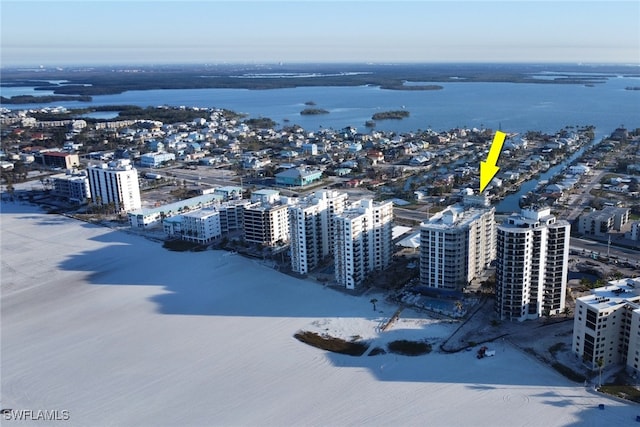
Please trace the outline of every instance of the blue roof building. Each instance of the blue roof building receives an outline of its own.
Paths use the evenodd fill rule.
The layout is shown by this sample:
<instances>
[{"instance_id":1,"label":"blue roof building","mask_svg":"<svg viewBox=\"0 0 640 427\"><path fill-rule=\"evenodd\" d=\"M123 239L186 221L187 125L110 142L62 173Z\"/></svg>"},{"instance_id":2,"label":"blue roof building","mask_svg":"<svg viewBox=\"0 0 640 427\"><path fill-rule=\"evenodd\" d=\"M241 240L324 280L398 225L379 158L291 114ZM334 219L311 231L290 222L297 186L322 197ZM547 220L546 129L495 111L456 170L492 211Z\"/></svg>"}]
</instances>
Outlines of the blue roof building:
<instances>
[{"instance_id":1,"label":"blue roof building","mask_svg":"<svg viewBox=\"0 0 640 427\"><path fill-rule=\"evenodd\" d=\"M305 186L321 179L322 175L322 171L318 169L296 168L292 168L276 174L276 185L292 187L296 186L299 187Z\"/></svg>"}]
</instances>

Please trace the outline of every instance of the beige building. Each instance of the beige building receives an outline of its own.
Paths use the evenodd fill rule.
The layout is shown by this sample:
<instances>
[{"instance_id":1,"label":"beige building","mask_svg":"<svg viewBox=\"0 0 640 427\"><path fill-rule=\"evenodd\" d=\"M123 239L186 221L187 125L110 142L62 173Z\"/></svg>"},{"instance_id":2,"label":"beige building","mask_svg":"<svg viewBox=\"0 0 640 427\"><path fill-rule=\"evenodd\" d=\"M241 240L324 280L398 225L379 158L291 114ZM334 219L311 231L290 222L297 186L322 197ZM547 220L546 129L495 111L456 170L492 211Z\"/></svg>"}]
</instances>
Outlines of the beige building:
<instances>
[{"instance_id":1,"label":"beige building","mask_svg":"<svg viewBox=\"0 0 640 427\"><path fill-rule=\"evenodd\" d=\"M427 221L421 224L420 243L420 282L422 286L451 291L460 291L485 270L495 258L496 252L495 239L495 209L489 206L488 200L484 198L471 197L465 199L463 203L450 206L443 211L439 212Z\"/></svg>"},{"instance_id":2,"label":"beige building","mask_svg":"<svg viewBox=\"0 0 640 427\"><path fill-rule=\"evenodd\" d=\"M289 242L289 228L288 207L286 204L278 203L273 204L269 203L255 202L244 206L243 215L245 238L247 242L260 244L266 246L275 246L279 244L285 244Z\"/></svg>"},{"instance_id":3,"label":"beige building","mask_svg":"<svg viewBox=\"0 0 640 427\"><path fill-rule=\"evenodd\" d=\"M612 231L616 231L620 232L629 220L629 214L630 210L627 208L620 208L609 206L599 211L591 212L580 216L578 229L579 233L586 235L605 236Z\"/></svg>"},{"instance_id":4,"label":"beige building","mask_svg":"<svg viewBox=\"0 0 640 427\"><path fill-rule=\"evenodd\" d=\"M73 154L64 152L54 151L48 152L43 152L38 156L44 166L47 166L53 168L70 169L77 168L80 164L79 157L77 154Z\"/></svg>"},{"instance_id":5,"label":"beige building","mask_svg":"<svg viewBox=\"0 0 640 427\"><path fill-rule=\"evenodd\" d=\"M574 325L572 345L572 351L587 364L590 368L597 369L600 362L605 367L621 364L625 365L628 372L632 375L640 374L640 277L610 281L606 286L592 290L592 294L577 299L574 316Z\"/></svg>"}]
</instances>

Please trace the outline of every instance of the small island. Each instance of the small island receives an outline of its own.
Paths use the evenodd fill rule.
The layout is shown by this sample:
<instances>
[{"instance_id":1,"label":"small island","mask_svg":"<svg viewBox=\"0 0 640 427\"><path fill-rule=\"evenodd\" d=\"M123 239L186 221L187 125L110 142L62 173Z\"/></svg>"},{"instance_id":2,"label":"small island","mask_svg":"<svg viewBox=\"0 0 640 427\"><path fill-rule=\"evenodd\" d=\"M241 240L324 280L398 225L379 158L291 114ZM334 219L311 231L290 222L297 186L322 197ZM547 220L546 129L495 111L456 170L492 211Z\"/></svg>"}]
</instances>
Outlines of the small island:
<instances>
[{"instance_id":1,"label":"small island","mask_svg":"<svg viewBox=\"0 0 640 427\"><path fill-rule=\"evenodd\" d=\"M394 111L389 111L377 113L373 114L372 119L375 120L381 120L392 119L399 120L410 116L409 111L403 110L396 110Z\"/></svg>"},{"instance_id":2,"label":"small island","mask_svg":"<svg viewBox=\"0 0 640 427\"><path fill-rule=\"evenodd\" d=\"M331 113L327 110L319 108L306 108L299 113L302 115L315 115L328 114Z\"/></svg>"},{"instance_id":3,"label":"small island","mask_svg":"<svg viewBox=\"0 0 640 427\"><path fill-rule=\"evenodd\" d=\"M304 104L308 106L314 106L317 104L313 101L306 101Z\"/></svg>"},{"instance_id":4,"label":"small island","mask_svg":"<svg viewBox=\"0 0 640 427\"><path fill-rule=\"evenodd\" d=\"M635 91L640 91L640 86L629 86L625 88L626 90Z\"/></svg>"}]
</instances>

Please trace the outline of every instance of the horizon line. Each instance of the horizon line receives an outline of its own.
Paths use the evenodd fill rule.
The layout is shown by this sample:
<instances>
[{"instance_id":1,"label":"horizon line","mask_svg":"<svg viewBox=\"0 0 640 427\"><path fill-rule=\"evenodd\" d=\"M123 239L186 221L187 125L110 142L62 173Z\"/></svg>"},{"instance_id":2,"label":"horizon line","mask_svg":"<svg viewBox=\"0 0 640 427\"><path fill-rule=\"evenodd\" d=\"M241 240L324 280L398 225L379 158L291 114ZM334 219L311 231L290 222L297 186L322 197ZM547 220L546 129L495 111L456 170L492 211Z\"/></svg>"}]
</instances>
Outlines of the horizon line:
<instances>
[{"instance_id":1,"label":"horizon line","mask_svg":"<svg viewBox=\"0 0 640 427\"><path fill-rule=\"evenodd\" d=\"M69 67L88 67L92 68L111 67L152 67L175 66L231 66L238 65L247 66L251 65L256 66L265 65L274 66L311 65L364 65L371 66L416 65L559 65L582 66L613 66L640 67L640 61L636 63L627 61L552 61L536 60L528 61L451 61L446 60L440 61L414 61L410 60L402 61L345 61L319 60L317 61L243 61L197 62L193 61L175 62L145 62L83 63L79 62L54 64L50 63L18 63L9 65L1 64L0 69L19 69L23 68L42 69Z\"/></svg>"}]
</instances>

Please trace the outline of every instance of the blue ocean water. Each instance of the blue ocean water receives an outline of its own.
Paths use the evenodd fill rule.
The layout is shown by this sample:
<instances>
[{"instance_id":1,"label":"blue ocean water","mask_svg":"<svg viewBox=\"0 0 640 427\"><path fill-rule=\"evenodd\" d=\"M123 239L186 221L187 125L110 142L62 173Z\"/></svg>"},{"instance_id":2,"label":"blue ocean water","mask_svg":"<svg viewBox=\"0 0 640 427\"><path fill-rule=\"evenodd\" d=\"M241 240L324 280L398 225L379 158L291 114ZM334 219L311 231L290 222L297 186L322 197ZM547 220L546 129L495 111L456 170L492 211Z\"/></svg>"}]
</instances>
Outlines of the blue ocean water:
<instances>
[{"instance_id":1,"label":"blue ocean water","mask_svg":"<svg viewBox=\"0 0 640 427\"><path fill-rule=\"evenodd\" d=\"M575 84L484 83L459 81L448 83L436 83L444 89L432 91L403 91L382 89L376 86L340 87L307 87L261 90L231 89L201 89L129 91L121 94L94 96L92 102L59 102L48 104L3 105L12 110L35 108L46 106L85 107L94 105L187 106L224 108L247 114L251 117L269 117L281 125L297 124L310 131L326 128L339 129L350 125L365 133L371 131L363 125L376 112L405 109L410 112L410 116L402 120L377 121L375 129L400 133L430 128L439 131L459 127L485 127L512 132L525 132L530 129L553 133L567 126L595 125L597 137L606 135L621 125L634 128L640 126L640 91L625 90L626 86L640 86L640 78L613 77L592 86ZM307 101L314 101L317 108L328 110L330 114L305 116L299 114L306 106ZM1 95L35 94L32 88L0 88Z\"/></svg>"}]
</instances>

